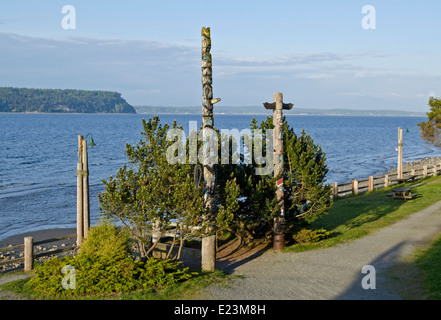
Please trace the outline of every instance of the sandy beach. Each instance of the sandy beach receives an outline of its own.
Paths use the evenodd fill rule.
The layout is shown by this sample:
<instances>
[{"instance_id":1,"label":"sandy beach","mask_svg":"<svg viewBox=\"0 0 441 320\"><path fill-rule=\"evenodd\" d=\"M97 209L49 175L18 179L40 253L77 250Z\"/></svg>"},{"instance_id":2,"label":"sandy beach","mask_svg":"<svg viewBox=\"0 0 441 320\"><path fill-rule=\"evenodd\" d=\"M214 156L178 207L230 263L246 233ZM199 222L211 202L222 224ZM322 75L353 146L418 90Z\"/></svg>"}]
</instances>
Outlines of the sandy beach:
<instances>
[{"instance_id":1,"label":"sandy beach","mask_svg":"<svg viewBox=\"0 0 441 320\"><path fill-rule=\"evenodd\" d=\"M30 232L23 233L11 236L3 240L0 240L0 248L9 246L9 244L13 246L23 244L24 237L33 237L34 242L59 237L76 233L76 228L57 228L53 229L49 229ZM62 240L65 242L72 241L72 238L67 240Z\"/></svg>"}]
</instances>

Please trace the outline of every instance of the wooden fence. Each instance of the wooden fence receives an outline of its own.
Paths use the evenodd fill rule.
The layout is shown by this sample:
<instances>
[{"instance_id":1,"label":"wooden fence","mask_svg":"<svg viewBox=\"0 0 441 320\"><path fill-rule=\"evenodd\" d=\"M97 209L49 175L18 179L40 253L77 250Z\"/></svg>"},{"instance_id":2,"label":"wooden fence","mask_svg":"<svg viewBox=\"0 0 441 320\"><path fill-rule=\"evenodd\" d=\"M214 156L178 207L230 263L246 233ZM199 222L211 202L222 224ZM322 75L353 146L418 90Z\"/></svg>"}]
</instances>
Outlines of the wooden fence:
<instances>
[{"instance_id":1,"label":"wooden fence","mask_svg":"<svg viewBox=\"0 0 441 320\"><path fill-rule=\"evenodd\" d=\"M63 248L52 250L48 250L44 252L40 252L34 255L34 246L56 242L69 239L76 238L77 234L72 234L68 235L34 242L32 237L24 237L24 243L19 245L0 248L0 253L11 251L19 250L23 250L23 257L7 260L6 256L3 261L0 261L0 266L24 262L24 267L25 271L30 271L33 267L33 262L35 258L37 258L68 252L76 249L76 246L70 246Z\"/></svg>"},{"instance_id":2,"label":"wooden fence","mask_svg":"<svg viewBox=\"0 0 441 320\"><path fill-rule=\"evenodd\" d=\"M440 174L441 164L430 167L426 166L413 169L407 171L403 171L403 179L397 179L398 173L393 173L380 176L371 176L367 179L358 181L357 179L349 183L338 185L338 183L334 183L332 187L332 195L334 198L347 196L348 195L357 195L361 193L378 189L402 183L406 180L418 180L432 176L436 176Z\"/></svg>"}]
</instances>

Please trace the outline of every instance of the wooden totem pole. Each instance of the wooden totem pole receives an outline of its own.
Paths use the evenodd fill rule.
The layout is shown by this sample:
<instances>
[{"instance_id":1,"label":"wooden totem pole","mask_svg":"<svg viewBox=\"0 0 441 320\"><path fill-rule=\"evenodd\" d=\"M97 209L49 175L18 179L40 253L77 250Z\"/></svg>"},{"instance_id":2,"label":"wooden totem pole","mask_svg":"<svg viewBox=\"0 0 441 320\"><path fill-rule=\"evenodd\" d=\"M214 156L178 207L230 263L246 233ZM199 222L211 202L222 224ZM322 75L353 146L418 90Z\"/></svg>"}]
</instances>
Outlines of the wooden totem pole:
<instances>
[{"instance_id":1,"label":"wooden totem pole","mask_svg":"<svg viewBox=\"0 0 441 320\"><path fill-rule=\"evenodd\" d=\"M274 157L274 177L280 177L276 182L276 192L277 202L280 208L280 215L275 217L274 222L274 237L273 246L275 250L282 250L284 247L285 219L284 196L284 175L283 168L284 164L283 155L284 150L283 147L283 109L289 110L294 106L291 103L287 104L283 103L283 93L275 93L273 98L274 102L272 103L264 103L264 107L267 109L273 110L273 118L274 130L273 135Z\"/></svg>"},{"instance_id":2,"label":"wooden totem pole","mask_svg":"<svg viewBox=\"0 0 441 320\"><path fill-rule=\"evenodd\" d=\"M216 236L214 228L214 223L217 211L215 203L216 179L216 166L213 158L206 154L204 156L203 167L205 207L208 211L204 217L204 228L205 234L202 239L202 260L201 262L203 271L214 271L216 262ZM219 98L213 100L212 81L212 60L210 52L211 46L210 28L202 28L201 34L202 40L202 85L203 89L202 112L202 128L204 135L204 143L208 143L205 140L213 139L215 134L213 128L214 124L213 113L213 104L220 102ZM217 151L217 145L215 147ZM217 152L215 156L217 157Z\"/></svg>"}]
</instances>

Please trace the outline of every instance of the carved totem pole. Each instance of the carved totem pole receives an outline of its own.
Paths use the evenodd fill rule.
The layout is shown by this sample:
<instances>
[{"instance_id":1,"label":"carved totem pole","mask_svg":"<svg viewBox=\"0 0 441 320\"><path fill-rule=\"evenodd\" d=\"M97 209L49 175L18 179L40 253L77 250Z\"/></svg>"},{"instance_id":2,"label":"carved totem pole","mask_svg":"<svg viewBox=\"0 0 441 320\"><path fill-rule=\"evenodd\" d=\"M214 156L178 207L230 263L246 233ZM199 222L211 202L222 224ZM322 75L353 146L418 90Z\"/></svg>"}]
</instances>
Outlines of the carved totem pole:
<instances>
[{"instance_id":1,"label":"carved totem pole","mask_svg":"<svg viewBox=\"0 0 441 320\"><path fill-rule=\"evenodd\" d=\"M274 132L273 133L274 159L274 177L280 177L276 182L276 192L277 202L280 208L280 215L275 217L274 222L274 241L273 246L275 250L280 250L284 248L285 219L284 196L284 176L283 168L284 164L283 153L284 152L283 145L283 109L289 110L294 106L291 103L287 104L283 103L283 93L275 93L273 98L274 102L272 103L264 103L264 107L267 109L274 110L273 115Z\"/></svg>"},{"instance_id":2,"label":"carved totem pole","mask_svg":"<svg viewBox=\"0 0 441 320\"><path fill-rule=\"evenodd\" d=\"M214 223L216 216L215 194L216 184L216 161L214 157L217 157L217 152L213 155L213 148L217 150L216 140L212 140L215 138L213 112L213 104L220 102L219 98L213 100L212 81L212 60L210 52L211 48L210 28L202 28L201 34L202 40L202 85L203 89L202 112L202 128L204 136L204 143L212 146L209 154L204 154L203 167L204 187L205 207L208 211L204 217L204 228L205 234L202 239L202 260L201 262L203 271L214 271L216 260L216 236L214 228Z\"/></svg>"}]
</instances>

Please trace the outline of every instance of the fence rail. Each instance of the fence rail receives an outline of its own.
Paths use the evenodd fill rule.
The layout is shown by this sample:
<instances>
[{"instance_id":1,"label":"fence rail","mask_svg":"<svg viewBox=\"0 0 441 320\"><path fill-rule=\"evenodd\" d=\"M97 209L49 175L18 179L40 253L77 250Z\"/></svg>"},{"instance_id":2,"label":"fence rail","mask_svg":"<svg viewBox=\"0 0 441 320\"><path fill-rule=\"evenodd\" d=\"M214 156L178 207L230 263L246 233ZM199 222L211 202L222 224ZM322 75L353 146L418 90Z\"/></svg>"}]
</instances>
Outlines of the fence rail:
<instances>
[{"instance_id":1,"label":"fence rail","mask_svg":"<svg viewBox=\"0 0 441 320\"><path fill-rule=\"evenodd\" d=\"M361 180L356 179L351 182L339 185L338 183L334 183L332 187L332 194L334 198L343 197L349 195L354 195L383 188L402 183L406 180L418 180L432 176L436 176L440 174L441 164L429 167L425 166L405 171L403 171L403 179L398 179L398 173L392 173L381 176L371 176L367 179Z\"/></svg>"},{"instance_id":2,"label":"fence rail","mask_svg":"<svg viewBox=\"0 0 441 320\"><path fill-rule=\"evenodd\" d=\"M6 256L4 261L0 261L0 266L19 263L24 262L24 267L25 271L30 271L33 267L33 263L34 259L47 256L68 252L76 249L76 246L72 246L53 250L49 250L44 252L34 253L34 246L51 243L57 242L62 240L66 240L76 238L77 233L68 235L54 238L52 238L34 242L32 237L24 237L24 243L19 245L0 248L0 253L18 250L23 249L23 257L7 260Z\"/></svg>"}]
</instances>

